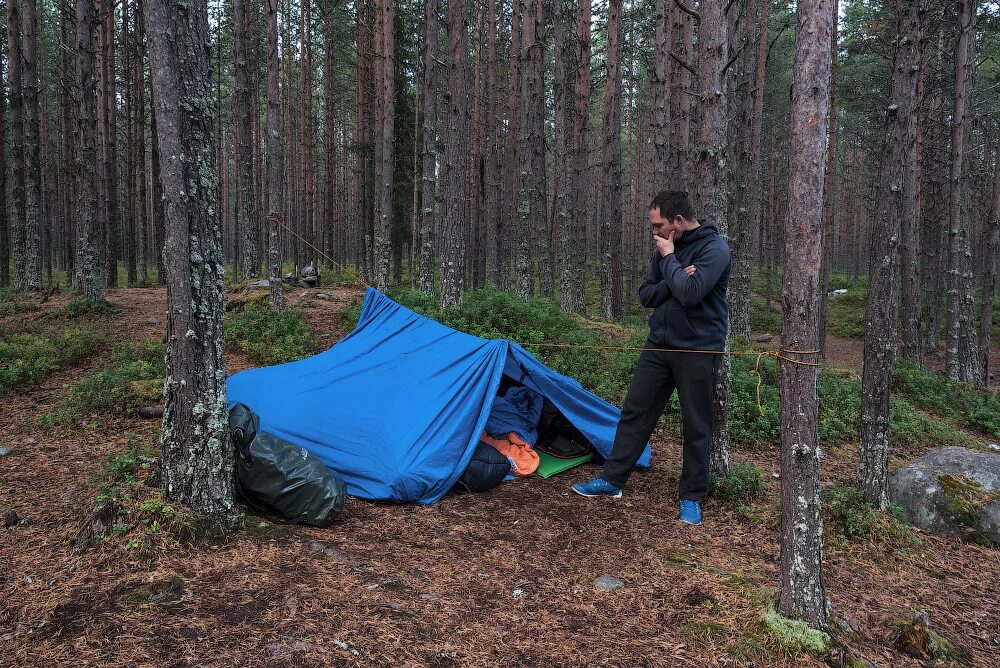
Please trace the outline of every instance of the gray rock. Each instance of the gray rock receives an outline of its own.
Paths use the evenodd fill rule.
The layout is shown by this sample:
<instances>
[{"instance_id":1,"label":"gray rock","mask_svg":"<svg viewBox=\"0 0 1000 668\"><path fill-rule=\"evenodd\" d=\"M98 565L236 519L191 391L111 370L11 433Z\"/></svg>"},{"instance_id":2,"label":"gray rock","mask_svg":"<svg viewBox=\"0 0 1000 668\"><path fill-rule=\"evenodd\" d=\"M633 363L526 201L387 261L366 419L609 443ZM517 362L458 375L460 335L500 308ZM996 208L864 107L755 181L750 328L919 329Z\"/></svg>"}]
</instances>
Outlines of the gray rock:
<instances>
[{"instance_id":1,"label":"gray rock","mask_svg":"<svg viewBox=\"0 0 1000 668\"><path fill-rule=\"evenodd\" d=\"M890 479L889 490L892 501L900 506L910 521L923 530L931 533L956 536L993 543L1000 543L1000 454L982 453L959 447L944 447L932 450L902 467Z\"/></svg>"},{"instance_id":2,"label":"gray rock","mask_svg":"<svg viewBox=\"0 0 1000 668\"><path fill-rule=\"evenodd\" d=\"M767 333L754 337L753 341L757 343L765 343L769 342L773 339L773 335L769 333Z\"/></svg>"},{"instance_id":3,"label":"gray rock","mask_svg":"<svg viewBox=\"0 0 1000 668\"><path fill-rule=\"evenodd\" d=\"M12 453L14 449L4 447L0 447L0 457L3 457L8 455Z\"/></svg>"},{"instance_id":4,"label":"gray rock","mask_svg":"<svg viewBox=\"0 0 1000 668\"><path fill-rule=\"evenodd\" d=\"M609 575L604 574L597 578L594 583L595 587L600 590L607 591L613 591L624 587L624 582Z\"/></svg>"},{"instance_id":5,"label":"gray rock","mask_svg":"<svg viewBox=\"0 0 1000 668\"><path fill-rule=\"evenodd\" d=\"M157 326L161 324L161 319L156 317L149 317L148 320L148 324L152 326Z\"/></svg>"},{"instance_id":6,"label":"gray rock","mask_svg":"<svg viewBox=\"0 0 1000 668\"><path fill-rule=\"evenodd\" d=\"M248 284L247 288L248 287L255 288L266 288L270 287L270 283L269 279L261 279Z\"/></svg>"}]
</instances>

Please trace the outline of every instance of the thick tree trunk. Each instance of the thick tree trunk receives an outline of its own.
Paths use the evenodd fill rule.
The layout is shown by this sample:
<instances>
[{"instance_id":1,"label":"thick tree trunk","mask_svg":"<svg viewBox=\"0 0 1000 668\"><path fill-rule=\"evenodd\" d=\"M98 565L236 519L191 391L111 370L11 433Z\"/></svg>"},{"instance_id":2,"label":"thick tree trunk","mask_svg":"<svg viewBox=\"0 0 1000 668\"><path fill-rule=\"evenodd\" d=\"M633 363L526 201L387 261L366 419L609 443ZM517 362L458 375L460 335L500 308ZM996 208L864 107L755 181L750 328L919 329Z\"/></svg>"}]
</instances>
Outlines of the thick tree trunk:
<instances>
[{"instance_id":1,"label":"thick tree trunk","mask_svg":"<svg viewBox=\"0 0 1000 668\"><path fill-rule=\"evenodd\" d=\"M673 12L674 4L673 0L657 0L655 5L654 32L653 102L651 132L654 152L653 157L652 188L653 194L668 187L668 168L670 156L670 76L672 61L669 50L673 47L673 31L674 23Z\"/></svg>"},{"instance_id":2,"label":"thick tree trunk","mask_svg":"<svg viewBox=\"0 0 1000 668\"><path fill-rule=\"evenodd\" d=\"M6 125L6 104L0 98L0 165L4 166L0 171L0 287L5 287L11 284L10 267L11 254L9 214L7 204L7 181L6 177L7 171L6 132L2 130ZM6 89L6 83L2 68L0 68L0 90Z\"/></svg>"},{"instance_id":3,"label":"thick tree trunk","mask_svg":"<svg viewBox=\"0 0 1000 668\"><path fill-rule=\"evenodd\" d=\"M958 0L957 9L960 30L955 53L955 99L952 130L952 156L949 201L949 248L946 365L949 379L973 383L979 376L979 356L977 352L974 316L974 266L970 243L971 224L969 206L968 177L970 172L966 158L966 147L971 129L973 108L972 101L976 48L975 44L976 0Z\"/></svg>"},{"instance_id":4,"label":"thick tree trunk","mask_svg":"<svg viewBox=\"0 0 1000 668\"><path fill-rule=\"evenodd\" d=\"M62 71L60 97L61 112L60 132L62 139L60 146L60 175L62 183L60 209L62 221L62 246L61 251L68 284L73 286L75 277L75 226L74 221L75 191L74 187L76 158L75 129L76 128L74 92L79 84L76 76L75 49L75 8L71 8L67 0L59 0L60 22L59 61Z\"/></svg>"},{"instance_id":5,"label":"thick tree trunk","mask_svg":"<svg viewBox=\"0 0 1000 668\"><path fill-rule=\"evenodd\" d=\"M571 253L572 233L570 222L571 201L570 194L571 179L568 157L569 140L567 102L571 90L567 73L567 60L565 31L567 21L566 0L555 0L554 25L554 69L553 76L554 110L554 159L552 185L553 191L553 209L552 228L553 238L558 240L554 263L565 271L566 264ZM560 305L565 301L564 295L560 292ZM562 273L558 278L562 282Z\"/></svg>"},{"instance_id":6,"label":"thick tree trunk","mask_svg":"<svg viewBox=\"0 0 1000 668\"><path fill-rule=\"evenodd\" d=\"M503 213L499 205L502 179L501 170L502 129L497 117L500 100L497 78L498 63L497 50L497 38L498 30L497 19L498 9L496 0L488 0L488 44L486 86L486 104L485 134L487 141L484 169L484 177L486 191L483 224L486 228L484 234L490 243L486 249L486 262L491 265L490 272L493 286L498 285L500 250L500 239L499 235L503 219Z\"/></svg>"},{"instance_id":7,"label":"thick tree trunk","mask_svg":"<svg viewBox=\"0 0 1000 668\"><path fill-rule=\"evenodd\" d=\"M820 287L820 312L819 317L820 349L825 352L829 297L829 290L832 254L834 246L833 239L834 218L837 207L837 186L836 171L839 141L837 103L838 38L839 0L834 0L834 20L830 46L832 55L830 93L829 134L823 205L823 248Z\"/></svg>"},{"instance_id":8,"label":"thick tree trunk","mask_svg":"<svg viewBox=\"0 0 1000 668\"><path fill-rule=\"evenodd\" d=\"M560 307L564 312L583 313L585 309L584 291L586 267L586 244L579 239L579 232L584 229L588 214L588 204L587 200L589 169L588 128L590 108L591 10L591 0L579 0L576 15L576 37L575 78L573 100L573 130L568 166L570 177L568 194L571 210L570 219L576 223L574 231L567 230L567 251L562 272L560 296Z\"/></svg>"},{"instance_id":9,"label":"thick tree trunk","mask_svg":"<svg viewBox=\"0 0 1000 668\"><path fill-rule=\"evenodd\" d=\"M909 180L914 176L917 48L920 36L919 0L908 0L897 7L897 40L889 105L886 116L885 143L875 219L880 222L877 233L873 235L872 261L870 265L862 384L861 434L858 473L859 488L864 499L881 511L888 508L888 462L890 438L889 414L891 377L896 345L898 300L899 238L902 221L906 213L905 197L915 189Z\"/></svg>"},{"instance_id":10,"label":"thick tree trunk","mask_svg":"<svg viewBox=\"0 0 1000 668\"><path fill-rule=\"evenodd\" d=\"M123 222L123 249L128 285L133 286L138 283L138 267L135 238L137 227L137 208L139 204L137 184L136 136L139 125L136 113L135 82L132 76L134 52L132 45L136 39L129 22L130 10L135 4L123 0L121 7L122 21L121 25L122 39L124 96L125 104L125 123L126 129L125 152L126 159L125 180L126 196L124 201L125 215Z\"/></svg>"},{"instance_id":11,"label":"thick tree trunk","mask_svg":"<svg viewBox=\"0 0 1000 668\"><path fill-rule=\"evenodd\" d=\"M134 62L137 112L137 172L136 176L138 197L137 211L138 221L138 243L139 279L142 285L148 284L149 252L149 214L147 194L147 171L145 121L146 116L144 55L146 42L142 18L143 0L137 0L135 7L135 27L136 33Z\"/></svg>"},{"instance_id":12,"label":"thick tree trunk","mask_svg":"<svg viewBox=\"0 0 1000 668\"><path fill-rule=\"evenodd\" d=\"M758 31L757 60L753 92L754 106L751 129L750 164L747 219L749 230L763 236L772 222L762 220L763 204L763 179L764 157L762 151L763 108L768 44L769 10L770 0L761 0L760 26ZM734 320L734 330L749 337L750 281L750 259L748 253L746 270L740 269L740 280L746 280L748 298L744 301L747 311L744 326L743 313L739 313ZM741 302L737 301L736 309L742 308ZM763 260L763 254L758 254L758 261Z\"/></svg>"},{"instance_id":13,"label":"thick tree trunk","mask_svg":"<svg viewBox=\"0 0 1000 668\"><path fill-rule=\"evenodd\" d=\"M722 0L706 0L700 6L698 42L698 124L699 140L690 152L694 171L693 198L697 215L714 219L721 235L728 235L727 209L728 205L726 153L727 102L724 72L728 50L728 26ZM729 435L727 423L727 409L730 380L730 367L728 355L719 360L713 408L714 422L711 467L714 473L721 476L728 474L729 464Z\"/></svg>"},{"instance_id":14,"label":"thick tree trunk","mask_svg":"<svg viewBox=\"0 0 1000 668\"><path fill-rule=\"evenodd\" d=\"M496 286L502 290L510 290L511 264L514 260L514 248L521 240L515 240L514 224L520 210L518 193L515 189L520 167L522 143L521 137L524 101L522 97L522 32L524 20L524 0L512 0L511 31L507 82L508 108L506 138L502 171L501 212L497 227Z\"/></svg>"},{"instance_id":15,"label":"thick tree trunk","mask_svg":"<svg viewBox=\"0 0 1000 668\"><path fill-rule=\"evenodd\" d=\"M336 20L334 16L335 2L328 0L322 5L324 18L323 29L324 47L323 73L324 87L324 204L325 211L324 220L324 251L329 256L336 254L340 247L339 236L335 230L339 230L341 220L339 214L336 187L337 174L335 105L336 101L334 90L335 64L335 32Z\"/></svg>"},{"instance_id":16,"label":"thick tree trunk","mask_svg":"<svg viewBox=\"0 0 1000 668\"><path fill-rule=\"evenodd\" d=\"M109 287L117 287L118 281L117 275L120 252L120 221L118 207L117 107L117 95L114 38L114 3L108 0L104 10L102 31L104 102L103 116L104 130L104 190L106 198L105 239L106 257L104 258L106 278Z\"/></svg>"},{"instance_id":17,"label":"thick tree trunk","mask_svg":"<svg viewBox=\"0 0 1000 668\"><path fill-rule=\"evenodd\" d=\"M282 224L282 190L283 156L281 138L280 99L279 85L280 65L278 54L278 0L268 0L267 75L267 161L268 187L267 219L268 241L268 270L270 286L269 304L273 310L280 311L284 309L281 269L280 228Z\"/></svg>"},{"instance_id":18,"label":"thick tree trunk","mask_svg":"<svg viewBox=\"0 0 1000 668\"><path fill-rule=\"evenodd\" d=\"M42 286L42 184L41 173L39 88L36 40L36 0L21 0L23 89L22 103L24 110L24 149L23 157L25 169L24 182L24 270L22 290L38 291Z\"/></svg>"},{"instance_id":19,"label":"thick tree trunk","mask_svg":"<svg viewBox=\"0 0 1000 668\"><path fill-rule=\"evenodd\" d=\"M520 97L519 113L518 161L516 193L517 210L512 235L517 241L514 265L515 273L515 293L526 300L534 296L534 273L530 258L531 254L533 213L532 209L533 193L537 176L534 172L535 164L533 152L534 134L534 99L536 70L533 63L534 55L539 47L536 37L535 4L541 0L518 0L518 11L521 17L521 39L519 56L521 60Z\"/></svg>"},{"instance_id":20,"label":"thick tree trunk","mask_svg":"<svg viewBox=\"0 0 1000 668\"><path fill-rule=\"evenodd\" d=\"M427 0L424 4L424 36L422 60L423 66L422 90L423 104L423 134L421 190L422 206L420 220L420 290L426 294L433 294L435 289L436 242L435 238L437 137L437 87L435 83L435 71L437 55L437 28L438 24L436 0Z\"/></svg>"},{"instance_id":21,"label":"thick tree trunk","mask_svg":"<svg viewBox=\"0 0 1000 668\"><path fill-rule=\"evenodd\" d=\"M466 218L465 213L468 190L467 167L468 109L468 7L465 0L451 0L448 5L449 80L444 98L448 122L448 130L445 137L445 161L443 167L443 196L444 210L443 227L445 238L444 258L442 268L441 306L446 307L461 304L466 260L465 233Z\"/></svg>"},{"instance_id":22,"label":"thick tree trunk","mask_svg":"<svg viewBox=\"0 0 1000 668\"><path fill-rule=\"evenodd\" d=\"M534 73L532 77L533 89L531 100L531 143L533 166L532 170L535 175L532 191L532 220L536 228L533 235L535 241L531 249L537 264L539 296L551 300L555 298L554 270L552 260L552 233L547 212L548 192L546 163L546 120L547 112L545 78L545 70L547 61L546 46L546 31L549 0L536 0L534 13L536 46L531 53L530 63Z\"/></svg>"},{"instance_id":23,"label":"thick tree trunk","mask_svg":"<svg viewBox=\"0 0 1000 668\"><path fill-rule=\"evenodd\" d=\"M798 0L792 92L788 210L785 222L785 271L783 281L783 323L781 347L786 351L813 351L819 349L818 295L822 257L822 208L829 107L831 63L830 43L834 20L833 3L828 0ZM819 490L819 465L817 367L783 362L780 369L781 416L781 536L780 573L777 612L787 617L801 619L819 628L827 627L830 611L823 580L822 559L822 521ZM807 355L805 361L816 359Z\"/></svg>"},{"instance_id":24,"label":"thick tree trunk","mask_svg":"<svg viewBox=\"0 0 1000 668\"><path fill-rule=\"evenodd\" d=\"M993 304L997 283L998 263L1000 263L1000 152L997 152L994 159L994 181L993 194L987 229L984 261L985 267L982 286L982 304L979 342L981 359L980 363L981 375L977 383L982 389L990 386L990 372L991 336L993 317ZM995 132L994 142L1000 140L1000 132ZM1000 125L996 129L1000 131Z\"/></svg>"},{"instance_id":25,"label":"thick tree trunk","mask_svg":"<svg viewBox=\"0 0 1000 668\"><path fill-rule=\"evenodd\" d=\"M608 51L606 61L603 138L604 146L604 169L607 176L607 187L601 223L601 282L602 310L604 317L617 319L623 317L621 252L622 238L622 181L621 126L622 88L621 73L622 51L621 0L608 0Z\"/></svg>"},{"instance_id":26,"label":"thick tree trunk","mask_svg":"<svg viewBox=\"0 0 1000 668\"><path fill-rule=\"evenodd\" d=\"M95 77L95 23L94 0L76 0L76 41L77 69L80 86L77 97L79 101L76 135L78 142L75 191L76 240L75 287L89 300L95 303L103 302L104 283L100 257L100 244L97 201L99 185L97 150L97 93Z\"/></svg>"},{"instance_id":27,"label":"thick tree trunk","mask_svg":"<svg viewBox=\"0 0 1000 668\"><path fill-rule=\"evenodd\" d=\"M23 59L21 43L22 20L19 11L20 3L8 1L6 7L8 60L11 148L12 158L11 209L12 248L14 265L14 287L19 290L28 289L25 197L25 132L23 82Z\"/></svg>"},{"instance_id":28,"label":"thick tree trunk","mask_svg":"<svg viewBox=\"0 0 1000 668\"><path fill-rule=\"evenodd\" d=\"M249 0L233 0L234 25L233 29L235 58L234 72L235 78L234 115L236 140L237 192L237 208L236 227L240 243L238 277L240 281L259 277L261 260L257 254L259 244L258 237L258 226L255 210L253 171L253 156L254 150L251 117L251 69L249 49L255 44L254 29L256 18L251 9Z\"/></svg>"},{"instance_id":29,"label":"thick tree trunk","mask_svg":"<svg viewBox=\"0 0 1000 668\"><path fill-rule=\"evenodd\" d=\"M206 0L194 2L171 0L148 0L145 19L151 45L152 84L156 92L155 114L159 122L159 139L167 217L166 259L168 274L168 341L166 359L165 406L161 439L163 486L167 497L184 503L224 525L234 524L238 517L233 497L233 452L227 436L225 373L223 361L223 296L224 274L218 213L215 208L218 179L214 152L215 112L208 51L209 30Z\"/></svg>"},{"instance_id":30,"label":"thick tree trunk","mask_svg":"<svg viewBox=\"0 0 1000 668\"><path fill-rule=\"evenodd\" d=\"M668 187L675 190L687 190L690 179L688 173L690 118L690 105L691 73L679 63L688 64L693 53L693 20L689 15L674 8L673 13L673 50L676 59L672 66L670 102L671 141L670 146L672 153L667 175Z\"/></svg>"},{"instance_id":31,"label":"thick tree trunk","mask_svg":"<svg viewBox=\"0 0 1000 668\"><path fill-rule=\"evenodd\" d=\"M388 288L390 253L394 164L393 160L394 106L394 9L393 0L378 0L376 78L379 93L378 114L380 126L376 135L375 150L376 172L374 256L375 286L384 292Z\"/></svg>"}]
</instances>

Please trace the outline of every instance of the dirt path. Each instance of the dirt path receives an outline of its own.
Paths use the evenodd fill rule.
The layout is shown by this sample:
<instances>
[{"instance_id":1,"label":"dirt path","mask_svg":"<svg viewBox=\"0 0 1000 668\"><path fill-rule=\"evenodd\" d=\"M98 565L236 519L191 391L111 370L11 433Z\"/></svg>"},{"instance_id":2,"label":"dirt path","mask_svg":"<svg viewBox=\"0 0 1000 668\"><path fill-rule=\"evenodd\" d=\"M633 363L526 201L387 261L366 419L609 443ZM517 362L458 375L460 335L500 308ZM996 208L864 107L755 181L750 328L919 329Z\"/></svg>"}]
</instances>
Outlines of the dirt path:
<instances>
[{"instance_id":1,"label":"dirt path","mask_svg":"<svg viewBox=\"0 0 1000 668\"><path fill-rule=\"evenodd\" d=\"M0 447L12 446L15 452L0 459L0 515L12 510L31 520L0 532L0 666L261 666L822 666L805 656L790 657L760 630L759 609L773 594L778 568L778 481L768 477L766 493L747 513L708 500L705 526L691 529L676 522L679 447L672 429L654 439L655 469L633 477L624 500L584 500L570 493L567 486L595 474L588 466L551 479L518 480L484 495L448 496L433 506L401 506L348 499L343 520L327 530L270 528L220 543L185 545L149 556L74 544L79 528L97 501L100 470L109 453L121 452L131 432L140 440L153 437L157 424L121 415L90 419L81 431L41 430L35 418L63 394L68 384L97 367L98 357L77 368L53 374L33 391L5 396L0 419ZM939 630L970 650L973 666L1000 666L999 560L994 550L922 535L920 548L903 552L874 543L826 545L826 582L835 613L859 630L844 637L857 655L880 667L924 665L892 648L893 624L926 609ZM163 289L111 291L111 331L117 340L163 337L165 294ZM345 334L338 311L361 293L337 286L288 295L315 328L319 350ZM850 482L857 462L846 447L825 454L823 484ZM776 453L765 450L737 453L769 473L778 469ZM616 591L597 590L594 579L607 573L624 584ZM230 357L230 372L251 365L246 359Z\"/></svg>"}]
</instances>

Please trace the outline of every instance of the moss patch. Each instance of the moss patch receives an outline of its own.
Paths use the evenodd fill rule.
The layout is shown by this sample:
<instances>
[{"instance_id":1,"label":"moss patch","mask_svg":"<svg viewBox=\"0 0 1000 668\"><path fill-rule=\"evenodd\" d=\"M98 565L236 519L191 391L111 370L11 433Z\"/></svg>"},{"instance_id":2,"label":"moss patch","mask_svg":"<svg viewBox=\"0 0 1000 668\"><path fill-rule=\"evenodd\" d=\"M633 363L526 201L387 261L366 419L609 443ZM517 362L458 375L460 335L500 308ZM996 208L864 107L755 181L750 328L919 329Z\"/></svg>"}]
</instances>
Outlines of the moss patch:
<instances>
[{"instance_id":1,"label":"moss patch","mask_svg":"<svg viewBox=\"0 0 1000 668\"><path fill-rule=\"evenodd\" d=\"M761 618L768 633L772 635L784 648L796 652L803 651L816 656L823 656L828 653L831 645L831 638L827 633L813 628L803 621L787 619L776 612L774 608L770 607L761 614Z\"/></svg>"},{"instance_id":2,"label":"moss patch","mask_svg":"<svg viewBox=\"0 0 1000 668\"><path fill-rule=\"evenodd\" d=\"M938 481L945 496L948 509L956 514L959 522L966 526L974 525L984 507L993 501L1000 500L1000 491L990 492L985 491L979 482L964 476L955 476L944 474L938 476Z\"/></svg>"}]
</instances>

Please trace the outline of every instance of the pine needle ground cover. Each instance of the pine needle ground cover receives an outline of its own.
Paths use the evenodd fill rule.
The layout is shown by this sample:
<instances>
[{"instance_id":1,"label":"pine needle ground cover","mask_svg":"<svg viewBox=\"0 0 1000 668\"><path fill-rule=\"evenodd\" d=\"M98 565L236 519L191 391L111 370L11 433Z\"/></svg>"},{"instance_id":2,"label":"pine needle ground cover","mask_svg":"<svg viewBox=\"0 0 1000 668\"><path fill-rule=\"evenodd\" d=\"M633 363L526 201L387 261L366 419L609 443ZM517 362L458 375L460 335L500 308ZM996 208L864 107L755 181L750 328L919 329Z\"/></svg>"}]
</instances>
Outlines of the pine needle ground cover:
<instances>
[{"instance_id":1,"label":"pine needle ground cover","mask_svg":"<svg viewBox=\"0 0 1000 668\"><path fill-rule=\"evenodd\" d=\"M825 660L767 618L778 577L778 517L776 369L763 360L762 417L757 409L754 358L735 362L733 400L744 428L735 435L736 476L720 482L705 507L706 523L696 531L675 521L680 449L676 408L670 410L654 437L654 469L633 476L623 500L584 500L568 493L568 485L596 473L589 464L549 480L523 479L482 495L448 496L430 508L348 501L342 522L326 530L277 526L250 515L232 536L198 538L181 511L161 501L154 483L158 420L142 421L121 410L96 409L73 429L44 429L38 418L58 406L82 380L114 367L116 346L163 339L165 291L133 288L110 292L111 312L81 316L105 323L111 335L97 354L45 376L31 393L10 392L0 416L0 446L12 451L0 458L0 514L15 513L18 521L0 531L2 666L105 665L208 666L642 666L822 666ZM853 440L857 370L828 369L820 374L826 447L822 470L829 531L825 576L835 615L844 621L832 638L854 658L887 666L924 666L896 646L900 623L909 623L915 610L927 609L935 631L968 654L968 665L995 666L1000 627L994 611L1000 564L993 549L896 529L885 515L868 516L850 495L856 464ZM518 339L554 368L577 377L611 401L620 401L635 353L603 350L547 350L537 344L550 340L629 344L644 333L621 325L562 316L550 305L485 295L441 319L466 324L473 333ZM935 402L933 379L906 379L897 396L913 412L912 441L897 448L894 463L942 443L922 431L921 415L961 431L973 446L985 444L987 424L968 400L947 408ZM361 300L358 290L289 290L289 305L309 324L315 352L335 343L352 325L338 314ZM1 315L0 324L66 307L58 299L33 311ZM95 533L95 510L104 502L118 509L103 532ZM226 356L229 371L262 364L235 350ZM595 586L601 574L622 580L623 588L607 592Z\"/></svg>"}]
</instances>

